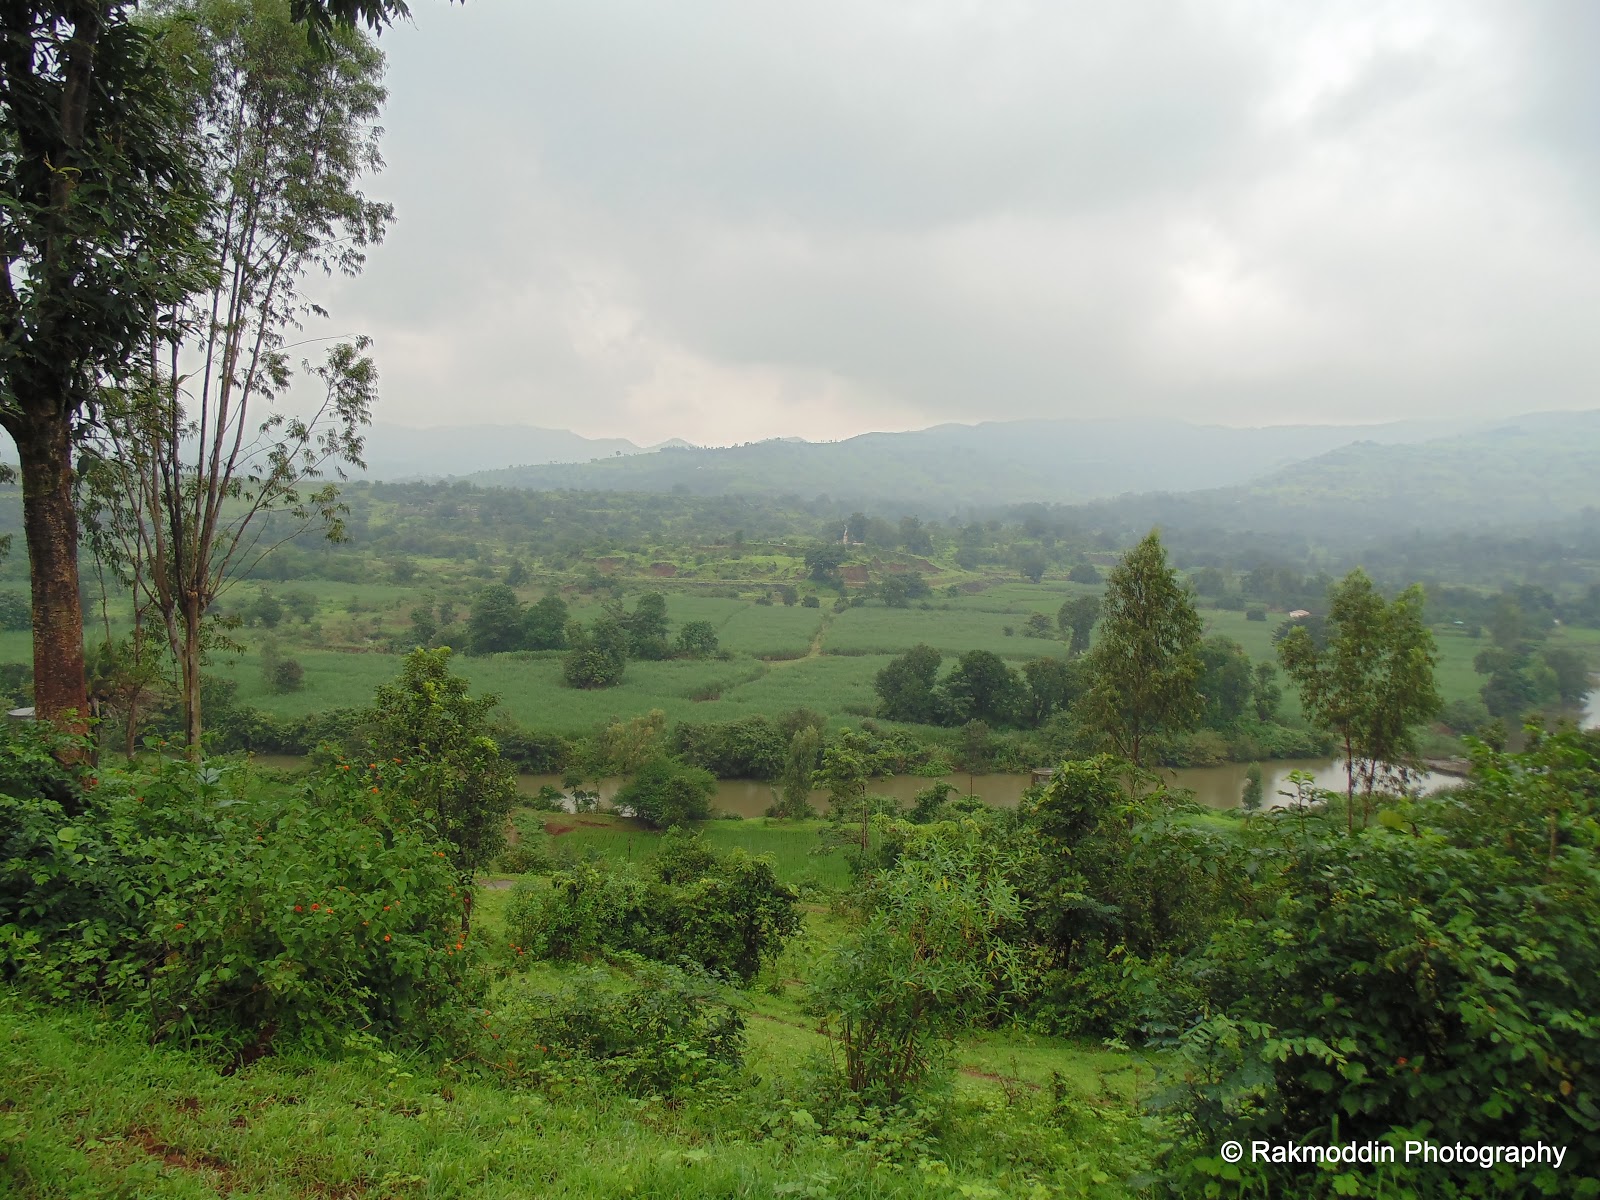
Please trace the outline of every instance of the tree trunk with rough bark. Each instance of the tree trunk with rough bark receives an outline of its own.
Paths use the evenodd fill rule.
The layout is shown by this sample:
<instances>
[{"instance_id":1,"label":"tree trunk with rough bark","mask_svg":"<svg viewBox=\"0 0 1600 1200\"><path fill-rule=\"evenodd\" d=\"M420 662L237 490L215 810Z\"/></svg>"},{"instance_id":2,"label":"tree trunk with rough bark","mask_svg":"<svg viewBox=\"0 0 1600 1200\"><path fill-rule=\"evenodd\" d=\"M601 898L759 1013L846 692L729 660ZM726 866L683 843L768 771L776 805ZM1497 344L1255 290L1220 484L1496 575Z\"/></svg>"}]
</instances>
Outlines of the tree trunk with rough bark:
<instances>
[{"instance_id":1,"label":"tree trunk with rough bark","mask_svg":"<svg viewBox=\"0 0 1600 1200\"><path fill-rule=\"evenodd\" d=\"M31 572L35 714L65 730L84 732L87 728L88 707L78 562L78 525L73 493L72 450L69 419L63 416L52 419L34 419L17 439L23 490L23 518Z\"/></svg>"}]
</instances>

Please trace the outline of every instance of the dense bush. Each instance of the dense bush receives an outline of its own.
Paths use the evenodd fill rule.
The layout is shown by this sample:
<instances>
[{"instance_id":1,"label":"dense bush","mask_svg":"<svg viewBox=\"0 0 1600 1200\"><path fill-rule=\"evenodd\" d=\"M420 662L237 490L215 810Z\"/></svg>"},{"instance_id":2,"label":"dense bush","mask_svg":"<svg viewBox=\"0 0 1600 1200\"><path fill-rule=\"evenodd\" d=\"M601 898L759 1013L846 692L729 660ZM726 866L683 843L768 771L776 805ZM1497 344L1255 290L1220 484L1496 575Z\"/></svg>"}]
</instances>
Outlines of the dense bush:
<instances>
[{"instance_id":1,"label":"dense bush","mask_svg":"<svg viewBox=\"0 0 1600 1200\"><path fill-rule=\"evenodd\" d=\"M498 1003L492 1025L497 1065L513 1081L541 1082L554 1074L566 1079L593 1075L636 1096L669 1095L696 1088L737 1069L742 1064L744 1020L741 1014L723 999L716 981L700 973L648 962L635 965L633 985L618 988L602 970L584 971L557 992L541 992L513 985Z\"/></svg>"},{"instance_id":2,"label":"dense bush","mask_svg":"<svg viewBox=\"0 0 1600 1200\"><path fill-rule=\"evenodd\" d=\"M819 966L809 1001L839 1048L845 1087L868 1101L894 1105L919 1088L946 1063L954 1037L1000 1003L1021 980L1022 958L1010 934L1021 913L1020 899L976 827L939 826L904 832L900 861L871 882L866 920Z\"/></svg>"},{"instance_id":3,"label":"dense bush","mask_svg":"<svg viewBox=\"0 0 1600 1200\"><path fill-rule=\"evenodd\" d=\"M593 863L555 874L547 885L523 882L513 893L507 912L508 933L515 955L566 960L604 951L629 951L664 963L686 959L718 974L748 982L801 926L796 893L777 880L771 860L737 851L724 855L709 851L696 837L670 835L644 870L612 869Z\"/></svg>"},{"instance_id":4,"label":"dense bush","mask_svg":"<svg viewBox=\"0 0 1600 1200\"><path fill-rule=\"evenodd\" d=\"M269 690L276 694L286 694L301 690L304 685L304 669L298 660L291 658L274 660L266 674L266 680Z\"/></svg>"},{"instance_id":5,"label":"dense bush","mask_svg":"<svg viewBox=\"0 0 1600 1200\"><path fill-rule=\"evenodd\" d=\"M650 827L663 829L688 822L707 819L710 815L710 797L715 792L716 780L709 772L665 756L656 756L645 762L615 796L615 805Z\"/></svg>"},{"instance_id":6,"label":"dense bush","mask_svg":"<svg viewBox=\"0 0 1600 1200\"><path fill-rule=\"evenodd\" d=\"M0 590L0 631L24 631L32 628L32 612L30 600L26 593L14 589Z\"/></svg>"},{"instance_id":7,"label":"dense bush","mask_svg":"<svg viewBox=\"0 0 1600 1200\"><path fill-rule=\"evenodd\" d=\"M334 770L311 781L300 795L263 799L240 771L162 760L150 771L104 772L78 788L68 779L37 787L52 770L51 746L34 730L8 731L0 804L0 973L32 991L56 999L88 999L143 1016L151 1033L250 1058L283 1041L333 1047L356 1028L417 1042L449 1037L473 996L470 947L461 933L462 901L444 847L394 815L409 780L400 768Z\"/></svg>"},{"instance_id":8,"label":"dense bush","mask_svg":"<svg viewBox=\"0 0 1600 1200\"><path fill-rule=\"evenodd\" d=\"M671 737L671 748L684 762L702 768L723 779L745 778L769 780L777 778L784 768L791 739L776 722L764 715L758 714L735 721L723 723L681 723L674 728Z\"/></svg>"},{"instance_id":9,"label":"dense bush","mask_svg":"<svg viewBox=\"0 0 1600 1200\"><path fill-rule=\"evenodd\" d=\"M1372 827L1346 834L1336 816L1298 813L1256 819L1266 902L1232 920L1208 949L1200 976L1209 983L1211 1016L1190 1028L1179 1041L1181 1083L1173 1096L1187 1135L1175 1165L1185 1186L1223 1196L1282 1192L1322 1195L1334 1177L1256 1167L1231 1172L1212 1155L1223 1138L1324 1144L1407 1137L1473 1145L1544 1142L1568 1148L1563 1174L1495 1168L1450 1174L1402 1163L1372 1172L1398 1195L1600 1195L1591 1171L1600 1160L1600 1023L1593 992L1600 975L1600 832L1600 736L1566 734L1523 756L1482 758L1475 784L1461 792L1384 811Z\"/></svg>"},{"instance_id":10,"label":"dense bush","mask_svg":"<svg viewBox=\"0 0 1600 1200\"><path fill-rule=\"evenodd\" d=\"M1038 976L1031 985L1030 1013L1036 1022L1056 1032L1127 1036L1171 1029L1192 1010L1196 994L1180 968L1185 957L1205 945L1221 913L1236 907L1247 877L1242 854L1233 840L1191 820L1194 809L1161 789L1130 791L1127 766L1105 757L1062 764L1039 795L1026 801L1019 816L1026 855L1019 860L1018 887L1027 903L1026 940L1032 944Z\"/></svg>"}]
</instances>

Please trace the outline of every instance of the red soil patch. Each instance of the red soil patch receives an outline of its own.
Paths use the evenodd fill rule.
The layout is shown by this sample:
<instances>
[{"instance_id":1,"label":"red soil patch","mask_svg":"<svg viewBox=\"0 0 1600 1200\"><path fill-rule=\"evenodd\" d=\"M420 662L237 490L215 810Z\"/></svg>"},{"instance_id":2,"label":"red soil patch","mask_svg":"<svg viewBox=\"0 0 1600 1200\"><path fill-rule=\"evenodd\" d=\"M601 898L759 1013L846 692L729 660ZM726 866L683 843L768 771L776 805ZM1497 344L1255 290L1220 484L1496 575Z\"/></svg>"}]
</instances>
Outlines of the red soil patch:
<instances>
[{"instance_id":1,"label":"red soil patch","mask_svg":"<svg viewBox=\"0 0 1600 1200\"><path fill-rule=\"evenodd\" d=\"M618 557L604 557L596 559L594 565L600 571L608 574L613 573L625 564L625 559Z\"/></svg>"},{"instance_id":2,"label":"red soil patch","mask_svg":"<svg viewBox=\"0 0 1600 1200\"><path fill-rule=\"evenodd\" d=\"M867 567L859 564L845 564L840 568L841 578L848 584L863 584L868 581L869 575Z\"/></svg>"},{"instance_id":3,"label":"red soil patch","mask_svg":"<svg viewBox=\"0 0 1600 1200\"><path fill-rule=\"evenodd\" d=\"M136 1127L128 1131L127 1138L137 1145L149 1156L161 1159L166 1166L188 1171L216 1173L222 1177L222 1190L232 1192L232 1170L226 1163L204 1154L190 1154L160 1141L152 1130L141 1127Z\"/></svg>"},{"instance_id":4,"label":"red soil patch","mask_svg":"<svg viewBox=\"0 0 1600 1200\"><path fill-rule=\"evenodd\" d=\"M553 837L572 832L581 826L608 828L609 822L594 820L586 820L581 817L572 817L569 824L554 820L544 822L544 827L546 834Z\"/></svg>"},{"instance_id":5,"label":"red soil patch","mask_svg":"<svg viewBox=\"0 0 1600 1200\"><path fill-rule=\"evenodd\" d=\"M678 569L675 564L667 562L657 562L651 564L650 569L651 574L658 577L673 577L678 573Z\"/></svg>"}]
</instances>

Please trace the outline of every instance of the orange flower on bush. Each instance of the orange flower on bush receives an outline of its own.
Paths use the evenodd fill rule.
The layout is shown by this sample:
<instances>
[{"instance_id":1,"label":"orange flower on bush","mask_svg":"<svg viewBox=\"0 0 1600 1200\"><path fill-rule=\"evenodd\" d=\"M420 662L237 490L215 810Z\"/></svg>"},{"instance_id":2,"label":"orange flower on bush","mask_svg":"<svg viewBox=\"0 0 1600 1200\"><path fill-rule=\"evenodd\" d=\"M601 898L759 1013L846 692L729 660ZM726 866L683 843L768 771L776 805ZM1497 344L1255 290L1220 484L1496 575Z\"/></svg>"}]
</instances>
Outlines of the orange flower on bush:
<instances>
[{"instance_id":1,"label":"orange flower on bush","mask_svg":"<svg viewBox=\"0 0 1600 1200\"><path fill-rule=\"evenodd\" d=\"M294 905L294 911L298 913L303 911L302 905Z\"/></svg>"},{"instance_id":2,"label":"orange flower on bush","mask_svg":"<svg viewBox=\"0 0 1600 1200\"><path fill-rule=\"evenodd\" d=\"M185 928L185 923L179 922L175 924L174 928L178 930Z\"/></svg>"},{"instance_id":3,"label":"orange flower on bush","mask_svg":"<svg viewBox=\"0 0 1600 1200\"><path fill-rule=\"evenodd\" d=\"M388 942L391 940L391 936L385 933L383 941Z\"/></svg>"}]
</instances>

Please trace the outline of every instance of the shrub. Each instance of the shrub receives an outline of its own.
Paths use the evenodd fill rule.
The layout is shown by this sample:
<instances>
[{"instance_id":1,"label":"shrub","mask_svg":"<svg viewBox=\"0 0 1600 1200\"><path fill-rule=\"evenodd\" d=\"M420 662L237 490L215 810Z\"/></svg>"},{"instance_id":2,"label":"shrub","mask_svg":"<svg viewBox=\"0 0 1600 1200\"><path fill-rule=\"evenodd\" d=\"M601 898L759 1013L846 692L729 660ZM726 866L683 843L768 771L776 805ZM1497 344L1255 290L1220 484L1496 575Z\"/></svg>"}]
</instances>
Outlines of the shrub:
<instances>
[{"instance_id":1,"label":"shrub","mask_svg":"<svg viewBox=\"0 0 1600 1200\"><path fill-rule=\"evenodd\" d=\"M670 1095L699 1087L738 1068L742 1063L744 1019L722 996L715 982L703 975L658 964L636 964L633 984L618 988L603 970L584 971L559 991L541 992L513 987L499 1004L492 1024L501 1071L514 1080L537 1082L550 1073L566 1077L590 1071L608 1083L636 1096Z\"/></svg>"},{"instance_id":2,"label":"shrub","mask_svg":"<svg viewBox=\"0 0 1600 1200\"><path fill-rule=\"evenodd\" d=\"M710 815L710 796L715 792L716 780L709 772L665 756L657 756L644 763L630 781L619 790L614 803L648 826L655 828L666 828L692 821L708 819Z\"/></svg>"},{"instance_id":3,"label":"shrub","mask_svg":"<svg viewBox=\"0 0 1600 1200\"><path fill-rule=\"evenodd\" d=\"M504 823L517 798L514 773L489 733L489 714L499 701L493 696L469 697L465 680L448 672L449 648L417 650L407 657L397 679L377 689L370 717L370 749L376 761L405 763L408 779L403 798L413 817L448 845L451 864L461 874L463 889L470 889L473 874L494 859L504 847ZM470 890L465 890L470 915Z\"/></svg>"},{"instance_id":4,"label":"shrub","mask_svg":"<svg viewBox=\"0 0 1600 1200\"><path fill-rule=\"evenodd\" d=\"M719 642L715 627L708 621L689 621L680 629L674 647L676 654L683 657L699 658L715 656L719 651ZM772 603L768 597L767 603Z\"/></svg>"},{"instance_id":5,"label":"shrub","mask_svg":"<svg viewBox=\"0 0 1600 1200\"><path fill-rule=\"evenodd\" d=\"M801 601L801 607L815 609L820 607L820 602L817 596L813 595L806 595Z\"/></svg>"},{"instance_id":6,"label":"shrub","mask_svg":"<svg viewBox=\"0 0 1600 1200\"><path fill-rule=\"evenodd\" d=\"M716 724L680 723L672 732L672 748L685 762L709 771L718 778L774 779L784 769L788 740L780 728L767 716L758 714L731 722Z\"/></svg>"},{"instance_id":7,"label":"shrub","mask_svg":"<svg viewBox=\"0 0 1600 1200\"><path fill-rule=\"evenodd\" d=\"M270 691L277 694L286 694L301 690L304 685L304 670L298 660L290 658L274 660L267 674L267 684Z\"/></svg>"},{"instance_id":8,"label":"shrub","mask_svg":"<svg viewBox=\"0 0 1600 1200\"><path fill-rule=\"evenodd\" d=\"M591 863L553 876L548 886L523 883L513 892L505 920L514 954L564 960L605 951L628 951L665 963L687 959L714 973L748 982L801 926L796 893L777 880L772 860L735 851L724 856L710 851L697 838L682 835L668 838L645 871L613 870Z\"/></svg>"},{"instance_id":9,"label":"shrub","mask_svg":"<svg viewBox=\"0 0 1600 1200\"><path fill-rule=\"evenodd\" d=\"M1232 910L1245 883L1248 860L1234 839L1193 820L1195 808L1160 788L1153 791L1121 760L1104 757L1062 763L1038 794L1026 800L1020 814L1029 836L1018 885L1027 905L1026 934L1034 946L1038 975L1031 1016L1054 1033L1126 1037L1160 1030L1182 1020L1192 1008L1193 990L1182 984L1178 965L1209 941L1222 913ZM1130 798L1130 778L1138 787Z\"/></svg>"},{"instance_id":10,"label":"shrub","mask_svg":"<svg viewBox=\"0 0 1600 1200\"><path fill-rule=\"evenodd\" d=\"M32 626L32 612L29 597L21 591L8 589L0 592L0 631L23 631L30 630Z\"/></svg>"},{"instance_id":11,"label":"shrub","mask_svg":"<svg viewBox=\"0 0 1600 1200\"><path fill-rule=\"evenodd\" d=\"M1265 608L1255 607L1250 607L1245 610L1245 620L1255 622L1267 622L1267 614Z\"/></svg>"},{"instance_id":12,"label":"shrub","mask_svg":"<svg viewBox=\"0 0 1600 1200\"><path fill-rule=\"evenodd\" d=\"M1187 1030L1179 1043L1177 1107L1184 1116L1192 1155L1178 1165L1182 1190L1225 1196L1287 1191L1303 1176L1258 1167L1231 1184L1210 1151L1226 1137L1321 1144L1407 1137L1473 1145L1544 1142L1568 1148L1572 1163L1600 1162L1600 1112L1593 1087L1600 1067L1600 1020L1593 1003L1593 981L1600 976L1600 886L1595 815L1600 803L1600 736L1565 734L1521 756L1484 755L1471 786L1450 796L1384 811L1371 827L1347 834L1338 820L1287 814L1257 820L1265 879L1278 898L1225 927L1208 949L1200 976L1211 985L1210 1017ZM1551 1172L1522 1173L1499 1167L1454 1175L1455 1195L1584 1194ZM1403 1164L1377 1172L1380 1193L1396 1194L1431 1183L1427 1169Z\"/></svg>"},{"instance_id":13,"label":"shrub","mask_svg":"<svg viewBox=\"0 0 1600 1200\"><path fill-rule=\"evenodd\" d=\"M312 780L301 794L263 796L238 771L163 760L153 771L105 772L88 782L74 805L14 785L19 774L8 771L0 811L0 974L53 999L87 999L144 1016L155 1039L178 1039L248 1060L285 1041L324 1049L339 1044L353 1027L408 1041L446 1040L457 1031L475 992L472 951L461 930L462 899L445 852L428 834L397 818L388 799L408 784L399 769L333 771ZM35 759L41 743L20 747L13 735L10 758Z\"/></svg>"},{"instance_id":14,"label":"shrub","mask_svg":"<svg viewBox=\"0 0 1600 1200\"><path fill-rule=\"evenodd\" d=\"M1017 977L1021 959L1000 934L1020 913L1017 894L996 871L981 869L971 854L930 840L924 857L905 860L880 878L870 893L871 913L863 926L838 946L817 972L809 1002L842 1052L844 1084L869 1102L895 1104L925 1083L943 1063L955 1036L995 1001L994 976Z\"/></svg>"}]
</instances>

